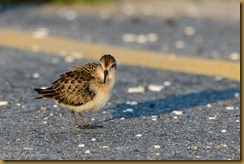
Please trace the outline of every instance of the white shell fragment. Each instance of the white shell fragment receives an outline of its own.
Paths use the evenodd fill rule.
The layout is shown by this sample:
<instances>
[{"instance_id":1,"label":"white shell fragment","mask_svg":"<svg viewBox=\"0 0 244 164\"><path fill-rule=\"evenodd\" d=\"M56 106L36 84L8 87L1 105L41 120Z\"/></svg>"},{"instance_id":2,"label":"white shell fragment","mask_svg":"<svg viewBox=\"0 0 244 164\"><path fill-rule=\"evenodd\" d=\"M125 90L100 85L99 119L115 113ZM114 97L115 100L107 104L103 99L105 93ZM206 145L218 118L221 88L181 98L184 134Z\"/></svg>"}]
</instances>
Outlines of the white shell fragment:
<instances>
[{"instance_id":1,"label":"white shell fragment","mask_svg":"<svg viewBox=\"0 0 244 164\"><path fill-rule=\"evenodd\" d=\"M171 112L174 113L176 115L182 115L184 113L181 111L175 111Z\"/></svg>"},{"instance_id":2,"label":"white shell fragment","mask_svg":"<svg viewBox=\"0 0 244 164\"><path fill-rule=\"evenodd\" d=\"M229 56L230 59L233 60L240 60L240 54L238 53L231 53Z\"/></svg>"},{"instance_id":3,"label":"white shell fragment","mask_svg":"<svg viewBox=\"0 0 244 164\"><path fill-rule=\"evenodd\" d=\"M85 147L85 144L79 144L78 147Z\"/></svg>"},{"instance_id":4,"label":"white shell fragment","mask_svg":"<svg viewBox=\"0 0 244 164\"><path fill-rule=\"evenodd\" d=\"M32 37L36 39L42 39L46 37L49 33L49 29L44 27L40 27L42 28L39 28L35 31L32 33Z\"/></svg>"},{"instance_id":5,"label":"white shell fragment","mask_svg":"<svg viewBox=\"0 0 244 164\"><path fill-rule=\"evenodd\" d=\"M234 106L227 106L226 109L229 110L234 110Z\"/></svg>"},{"instance_id":6,"label":"white shell fragment","mask_svg":"<svg viewBox=\"0 0 244 164\"><path fill-rule=\"evenodd\" d=\"M142 137L142 134L137 134L136 137Z\"/></svg>"},{"instance_id":7,"label":"white shell fragment","mask_svg":"<svg viewBox=\"0 0 244 164\"><path fill-rule=\"evenodd\" d=\"M155 146L153 147L158 149L162 146L158 145L154 145Z\"/></svg>"},{"instance_id":8,"label":"white shell fragment","mask_svg":"<svg viewBox=\"0 0 244 164\"><path fill-rule=\"evenodd\" d=\"M163 89L165 88L163 87L165 86L161 85L150 84L148 87L148 88L150 91L159 92Z\"/></svg>"},{"instance_id":9,"label":"white shell fragment","mask_svg":"<svg viewBox=\"0 0 244 164\"><path fill-rule=\"evenodd\" d=\"M128 88L127 92L130 93L141 93L145 92L145 90L143 86L137 86L139 87L134 87Z\"/></svg>"},{"instance_id":10,"label":"white shell fragment","mask_svg":"<svg viewBox=\"0 0 244 164\"><path fill-rule=\"evenodd\" d=\"M40 76L40 74L38 73L34 73L33 76L33 78L39 78Z\"/></svg>"},{"instance_id":11,"label":"white shell fragment","mask_svg":"<svg viewBox=\"0 0 244 164\"><path fill-rule=\"evenodd\" d=\"M4 106L8 105L8 101L0 101L0 106Z\"/></svg>"},{"instance_id":12,"label":"white shell fragment","mask_svg":"<svg viewBox=\"0 0 244 164\"><path fill-rule=\"evenodd\" d=\"M214 120L218 117L216 116L212 117L209 117L209 120Z\"/></svg>"},{"instance_id":13,"label":"white shell fragment","mask_svg":"<svg viewBox=\"0 0 244 164\"><path fill-rule=\"evenodd\" d=\"M207 107L210 108L213 106L211 104L207 104Z\"/></svg>"},{"instance_id":14,"label":"white shell fragment","mask_svg":"<svg viewBox=\"0 0 244 164\"><path fill-rule=\"evenodd\" d=\"M185 47L185 45L184 41L179 40L175 42L175 47L179 49L181 49Z\"/></svg>"},{"instance_id":15,"label":"white shell fragment","mask_svg":"<svg viewBox=\"0 0 244 164\"><path fill-rule=\"evenodd\" d=\"M24 146L24 150L33 150L33 148L25 147Z\"/></svg>"},{"instance_id":16,"label":"white shell fragment","mask_svg":"<svg viewBox=\"0 0 244 164\"><path fill-rule=\"evenodd\" d=\"M235 93L234 94L235 97L239 97L241 95L237 92Z\"/></svg>"},{"instance_id":17,"label":"white shell fragment","mask_svg":"<svg viewBox=\"0 0 244 164\"><path fill-rule=\"evenodd\" d=\"M134 42L135 40L135 34L127 33L123 35L122 38L123 41L126 42L131 43L129 42Z\"/></svg>"},{"instance_id":18,"label":"white shell fragment","mask_svg":"<svg viewBox=\"0 0 244 164\"><path fill-rule=\"evenodd\" d=\"M131 112L135 111L131 108L127 108L126 110L123 110L123 112Z\"/></svg>"},{"instance_id":19,"label":"white shell fragment","mask_svg":"<svg viewBox=\"0 0 244 164\"><path fill-rule=\"evenodd\" d=\"M171 84L171 82L169 81L164 81L163 85L164 84L166 86L170 86Z\"/></svg>"},{"instance_id":20,"label":"white shell fragment","mask_svg":"<svg viewBox=\"0 0 244 164\"><path fill-rule=\"evenodd\" d=\"M191 36L195 34L195 28L191 26L188 26L184 28L184 33L189 36Z\"/></svg>"},{"instance_id":21,"label":"white shell fragment","mask_svg":"<svg viewBox=\"0 0 244 164\"><path fill-rule=\"evenodd\" d=\"M158 41L158 35L155 33L149 33L148 35L147 33L147 38L149 42L154 42Z\"/></svg>"},{"instance_id":22,"label":"white shell fragment","mask_svg":"<svg viewBox=\"0 0 244 164\"><path fill-rule=\"evenodd\" d=\"M86 154L90 154L90 150L86 150L85 153Z\"/></svg>"}]
</instances>

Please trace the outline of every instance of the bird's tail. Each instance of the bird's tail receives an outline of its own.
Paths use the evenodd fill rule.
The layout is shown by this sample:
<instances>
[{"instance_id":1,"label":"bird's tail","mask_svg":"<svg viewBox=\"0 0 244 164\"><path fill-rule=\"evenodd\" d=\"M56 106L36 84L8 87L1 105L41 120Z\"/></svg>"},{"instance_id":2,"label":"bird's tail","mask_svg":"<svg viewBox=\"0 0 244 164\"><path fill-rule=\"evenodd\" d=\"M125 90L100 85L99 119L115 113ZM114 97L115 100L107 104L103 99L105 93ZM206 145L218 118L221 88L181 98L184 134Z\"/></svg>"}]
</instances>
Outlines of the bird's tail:
<instances>
[{"instance_id":1,"label":"bird's tail","mask_svg":"<svg viewBox=\"0 0 244 164\"><path fill-rule=\"evenodd\" d=\"M36 99L51 98L53 98L54 94L55 94L55 90L51 87L44 89L37 88L33 89L39 94L43 96L39 97L34 98Z\"/></svg>"}]
</instances>

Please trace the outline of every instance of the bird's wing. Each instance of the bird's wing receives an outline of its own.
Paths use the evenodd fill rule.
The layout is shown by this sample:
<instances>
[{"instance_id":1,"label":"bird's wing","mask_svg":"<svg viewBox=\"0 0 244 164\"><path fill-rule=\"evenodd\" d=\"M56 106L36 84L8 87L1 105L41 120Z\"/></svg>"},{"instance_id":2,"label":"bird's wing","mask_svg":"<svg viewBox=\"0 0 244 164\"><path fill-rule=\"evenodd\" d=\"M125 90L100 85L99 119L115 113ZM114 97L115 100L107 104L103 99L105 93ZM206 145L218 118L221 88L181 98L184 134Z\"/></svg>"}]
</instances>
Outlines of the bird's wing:
<instances>
[{"instance_id":1,"label":"bird's wing","mask_svg":"<svg viewBox=\"0 0 244 164\"><path fill-rule=\"evenodd\" d=\"M54 94L46 94L48 95L43 94L44 99L45 98L51 98L57 100L58 102L59 103L67 105L76 106L82 105L91 100L95 97L95 91L91 89L90 85L90 81L95 80L94 74L97 66L98 65L94 63L90 63L83 66L81 66L73 67L70 72L60 75L60 78L52 83L52 87L50 87L49 90L51 88L53 92L52 93Z\"/></svg>"}]
</instances>

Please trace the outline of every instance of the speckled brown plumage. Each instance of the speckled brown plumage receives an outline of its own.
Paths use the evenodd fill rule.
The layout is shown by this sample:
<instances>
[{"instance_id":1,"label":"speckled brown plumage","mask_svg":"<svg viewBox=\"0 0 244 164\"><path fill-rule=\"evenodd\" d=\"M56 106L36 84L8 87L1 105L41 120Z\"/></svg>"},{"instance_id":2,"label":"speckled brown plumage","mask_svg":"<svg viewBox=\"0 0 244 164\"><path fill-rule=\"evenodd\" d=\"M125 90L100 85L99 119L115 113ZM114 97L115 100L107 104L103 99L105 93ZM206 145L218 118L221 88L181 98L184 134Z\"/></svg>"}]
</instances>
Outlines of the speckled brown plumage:
<instances>
[{"instance_id":1,"label":"speckled brown plumage","mask_svg":"<svg viewBox=\"0 0 244 164\"><path fill-rule=\"evenodd\" d=\"M79 113L85 123L88 124L81 114L83 112L87 113L88 112L97 110L104 106L108 100L110 96L110 94L115 82L116 72L116 61L113 56L109 55L105 55L101 57L99 64L95 63L90 63L83 65L70 68L70 71L63 74L55 81L51 85L51 87L44 89L34 89L43 97L39 97L35 99L44 99L46 98L56 100L60 104L70 109L71 113L77 123L79 127L81 127L79 124L75 115L73 112L75 111Z\"/></svg>"}]
</instances>

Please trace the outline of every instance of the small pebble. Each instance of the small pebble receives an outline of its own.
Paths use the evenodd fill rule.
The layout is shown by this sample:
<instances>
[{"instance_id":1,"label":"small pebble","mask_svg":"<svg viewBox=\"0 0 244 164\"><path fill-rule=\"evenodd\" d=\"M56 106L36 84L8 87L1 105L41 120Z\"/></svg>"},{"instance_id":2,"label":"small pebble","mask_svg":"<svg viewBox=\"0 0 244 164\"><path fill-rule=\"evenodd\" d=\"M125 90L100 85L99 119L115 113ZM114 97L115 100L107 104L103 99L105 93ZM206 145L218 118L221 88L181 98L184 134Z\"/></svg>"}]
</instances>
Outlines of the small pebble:
<instances>
[{"instance_id":1,"label":"small pebble","mask_svg":"<svg viewBox=\"0 0 244 164\"><path fill-rule=\"evenodd\" d=\"M103 146L103 148L110 148L107 146Z\"/></svg>"},{"instance_id":2,"label":"small pebble","mask_svg":"<svg viewBox=\"0 0 244 164\"><path fill-rule=\"evenodd\" d=\"M220 132L225 133L227 131L224 129Z\"/></svg>"},{"instance_id":3,"label":"small pebble","mask_svg":"<svg viewBox=\"0 0 244 164\"><path fill-rule=\"evenodd\" d=\"M136 137L142 137L142 134L137 134Z\"/></svg>"},{"instance_id":4,"label":"small pebble","mask_svg":"<svg viewBox=\"0 0 244 164\"><path fill-rule=\"evenodd\" d=\"M96 119L93 118L90 120L94 121Z\"/></svg>"},{"instance_id":5,"label":"small pebble","mask_svg":"<svg viewBox=\"0 0 244 164\"><path fill-rule=\"evenodd\" d=\"M43 124L47 124L47 121L43 121Z\"/></svg>"},{"instance_id":6,"label":"small pebble","mask_svg":"<svg viewBox=\"0 0 244 164\"><path fill-rule=\"evenodd\" d=\"M133 34L127 33L129 34L125 34L122 36L122 40L125 42L126 42L130 43L135 41L135 34Z\"/></svg>"},{"instance_id":7,"label":"small pebble","mask_svg":"<svg viewBox=\"0 0 244 164\"><path fill-rule=\"evenodd\" d=\"M165 88L163 87L165 86L161 85L150 84L148 87L148 88L150 91L159 92L163 89Z\"/></svg>"},{"instance_id":8,"label":"small pebble","mask_svg":"<svg viewBox=\"0 0 244 164\"><path fill-rule=\"evenodd\" d=\"M138 35L137 35L135 39L137 43L138 43L142 44L147 42L148 40L147 41L147 36L142 34Z\"/></svg>"},{"instance_id":9,"label":"small pebble","mask_svg":"<svg viewBox=\"0 0 244 164\"><path fill-rule=\"evenodd\" d=\"M53 107L56 108L59 106L55 104L54 103Z\"/></svg>"},{"instance_id":10,"label":"small pebble","mask_svg":"<svg viewBox=\"0 0 244 164\"><path fill-rule=\"evenodd\" d=\"M139 103L135 101L133 101L129 103L131 104L129 105L137 105Z\"/></svg>"},{"instance_id":11,"label":"small pebble","mask_svg":"<svg viewBox=\"0 0 244 164\"><path fill-rule=\"evenodd\" d=\"M41 107L40 110L46 110L46 107Z\"/></svg>"},{"instance_id":12,"label":"small pebble","mask_svg":"<svg viewBox=\"0 0 244 164\"><path fill-rule=\"evenodd\" d=\"M236 120L236 122L241 122L238 120Z\"/></svg>"},{"instance_id":13,"label":"small pebble","mask_svg":"<svg viewBox=\"0 0 244 164\"><path fill-rule=\"evenodd\" d=\"M90 150L86 150L85 153L86 154L90 154Z\"/></svg>"},{"instance_id":14,"label":"small pebble","mask_svg":"<svg viewBox=\"0 0 244 164\"><path fill-rule=\"evenodd\" d=\"M229 110L234 110L234 107L232 106L227 106L226 109Z\"/></svg>"},{"instance_id":15,"label":"small pebble","mask_svg":"<svg viewBox=\"0 0 244 164\"><path fill-rule=\"evenodd\" d=\"M127 92L130 93L141 93L145 92L145 91L144 87L140 86L136 87L134 87L128 88Z\"/></svg>"},{"instance_id":16,"label":"small pebble","mask_svg":"<svg viewBox=\"0 0 244 164\"><path fill-rule=\"evenodd\" d=\"M193 148L195 150L199 149L197 148L199 147L194 145Z\"/></svg>"},{"instance_id":17,"label":"small pebble","mask_svg":"<svg viewBox=\"0 0 244 164\"><path fill-rule=\"evenodd\" d=\"M63 59L68 63L73 63L74 62L74 58L71 56L67 56Z\"/></svg>"},{"instance_id":18,"label":"small pebble","mask_svg":"<svg viewBox=\"0 0 244 164\"><path fill-rule=\"evenodd\" d=\"M214 120L218 117L216 116L212 117L209 117L209 120Z\"/></svg>"},{"instance_id":19,"label":"small pebble","mask_svg":"<svg viewBox=\"0 0 244 164\"><path fill-rule=\"evenodd\" d=\"M181 111L175 111L171 112L174 113L176 115L182 115L184 113Z\"/></svg>"},{"instance_id":20,"label":"small pebble","mask_svg":"<svg viewBox=\"0 0 244 164\"><path fill-rule=\"evenodd\" d=\"M21 106L21 104L20 103L16 103L16 106Z\"/></svg>"},{"instance_id":21,"label":"small pebble","mask_svg":"<svg viewBox=\"0 0 244 164\"><path fill-rule=\"evenodd\" d=\"M102 113L104 114L108 112L104 111Z\"/></svg>"},{"instance_id":22,"label":"small pebble","mask_svg":"<svg viewBox=\"0 0 244 164\"><path fill-rule=\"evenodd\" d=\"M33 148L25 147L24 146L24 150L33 150Z\"/></svg>"},{"instance_id":23,"label":"small pebble","mask_svg":"<svg viewBox=\"0 0 244 164\"><path fill-rule=\"evenodd\" d=\"M179 40L175 42L175 47L179 49L181 49L185 47L185 43L183 41Z\"/></svg>"},{"instance_id":24,"label":"small pebble","mask_svg":"<svg viewBox=\"0 0 244 164\"><path fill-rule=\"evenodd\" d=\"M54 116L54 114L52 113L50 113L49 116Z\"/></svg>"},{"instance_id":25,"label":"small pebble","mask_svg":"<svg viewBox=\"0 0 244 164\"><path fill-rule=\"evenodd\" d=\"M234 94L235 97L239 97L241 95L237 92L235 93Z\"/></svg>"},{"instance_id":26,"label":"small pebble","mask_svg":"<svg viewBox=\"0 0 244 164\"><path fill-rule=\"evenodd\" d=\"M120 120L124 120L126 118L122 117L121 116Z\"/></svg>"},{"instance_id":27,"label":"small pebble","mask_svg":"<svg viewBox=\"0 0 244 164\"><path fill-rule=\"evenodd\" d=\"M175 116L172 118L176 119L179 117Z\"/></svg>"},{"instance_id":28,"label":"small pebble","mask_svg":"<svg viewBox=\"0 0 244 164\"><path fill-rule=\"evenodd\" d=\"M154 145L154 149L155 148L159 149L160 147L160 145Z\"/></svg>"},{"instance_id":29,"label":"small pebble","mask_svg":"<svg viewBox=\"0 0 244 164\"><path fill-rule=\"evenodd\" d=\"M213 106L211 104L207 104L207 107L210 108Z\"/></svg>"},{"instance_id":30,"label":"small pebble","mask_svg":"<svg viewBox=\"0 0 244 164\"><path fill-rule=\"evenodd\" d=\"M34 73L33 76L33 78L39 78L40 76L40 74L38 73Z\"/></svg>"},{"instance_id":31,"label":"small pebble","mask_svg":"<svg viewBox=\"0 0 244 164\"><path fill-rule=\"evenodd\" d=\"M184 28L184 33L189 36L191 36L195 34L195 28L191 26L188 26Z\"/></svg>"},{"instance_id":32,"label":"small pebble","mask_svg":"<svg viewBox=\"0 0 244 164\"><path fill-rule=\"evenodd\" d=\"M90 140L95 141L96 141L96 138L93 138Z\"/></svg>"},{"instance_id":33,"label":"small pebble","mask_svg":"<svg viewBox=\"0 0 244 164\"><path fill-rule=\"evenodd\" d=\"M153 121L157 121L157 118L152 118Z\"/></svg>"},{"instance_id":34,"label":"small pebble","mask_svg":"<svg viewBox=\"0 0 244 164\"><path fill-rule=\"evenodd\" d=\"M85 147L85 144L79 144L78 147Z\"/></svg>"},{"instance_id":35,"label":"small pebble","mask_svg":"<svg viewBox=\"0 0 244 164\"><path fill-rule=\"evenodd\" d=\"M224 78L220 76L216 76L214 79L217 81L220 81Z\"/></svg>"},{"instance_id":36,"label":"small pebble","mask_svg":"<svg viewBox=\"0 0 244 164\"><path fill-rule=\"evenodd\" d=\"M228 145L224 144L220 144L220 146L226 147Z\"/></svg>"},{"instance_id":37,"label":"small pebble","mask_svg":"<svg viewBox=\"0 0 244 164\"><path fill-rule=\"evenodd\" d=\"M128 108L125 110L122 111L124 112L133 112L133 109L132 108Z\"/></svg>"},{"instance_id":38,"label":"small pebble","mask_svg":"<svg viewBox=\"0 0 244 164\"><path fill-rule=\"evenodd\" d=\"M49 33L49 29L45 28L46 27L43 27L39 28L35 31L32 33L32 37L36 39L42 39L46 37Z\"/></svg>"},{"instance_id":39,"label":"small pebble","mask_svg":"<svg viewBox=\"0 0 244 164\"><path fill-rule=\"evenodd\" d=\"M169 81L164 81L163 85L164 84L166 86L170 86L171 84L171 82Z\"/></svg>"},{"instance_id":40,"label":"small pebble","mask_svg":"<svg viewBox=\"0 0 244 164\"><path fill-rule=\"evenodd\" d=\"M149 42L154 42L158 41L158 35L155 33L149 33L148 35L147 33L147 38Z\"/></svg>"},{"instance_id":41,"label":"small pebble","mask_svg":"<svg viewBox=\"0 0 244 164\"><path fill-rule=\"evenodd\" d=\"M152 116L151 117L151 118L155 118L159 117L154 115Z\"/></svg>"},{"instance_id":42,"label":"small pebble","mask_svg":"<svg viewBox=\"0 0 244 164\"><path fill-rule=\"evenodd\" d=\"M47 120L48 118L49 117L45 117L44 120Z\"/></svg>"},{"instance_id":43,"label":"small pebble","mask_svg":"<svg viewBox=\"0 0 244 164\"><path fill-rule=\"evenodd\" d=\"M240 60L240 54L238 53L231 53L229 56L230 59L233 60Z\"/></svg>"},{"instance_id":44,"label":"small pebble","mask_svg":"<svg viewBox=\"0 0 244 164\"><path fill-rule=\"evenodd\" d=\"M8 105L8 101L0 101L0 106L4 106Z\"/></svg>"}]
</instances>

